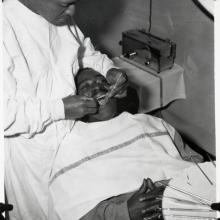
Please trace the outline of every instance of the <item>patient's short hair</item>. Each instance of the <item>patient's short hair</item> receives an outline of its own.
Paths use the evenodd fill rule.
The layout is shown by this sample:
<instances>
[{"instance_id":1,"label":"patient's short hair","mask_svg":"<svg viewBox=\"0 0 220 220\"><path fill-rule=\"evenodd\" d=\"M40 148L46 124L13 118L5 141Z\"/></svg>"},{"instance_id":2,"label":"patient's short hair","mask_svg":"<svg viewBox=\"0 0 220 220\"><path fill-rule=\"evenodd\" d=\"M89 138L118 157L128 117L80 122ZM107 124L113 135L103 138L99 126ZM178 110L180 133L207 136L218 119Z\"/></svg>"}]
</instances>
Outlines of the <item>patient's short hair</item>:
<instances>
[{"instance_id":1,"label":"patient's short hair","mask_svg":"<svg viewBox=\"0 0 220 220\"><path fill-rule=\"evenodd\" d=\"M93 71L97 72L93 69L88 67L84 68L79 69L75 77L75 83L77 91L78 89L79 78L81 74L89 71Z\"/></svg>"}]
</instances>

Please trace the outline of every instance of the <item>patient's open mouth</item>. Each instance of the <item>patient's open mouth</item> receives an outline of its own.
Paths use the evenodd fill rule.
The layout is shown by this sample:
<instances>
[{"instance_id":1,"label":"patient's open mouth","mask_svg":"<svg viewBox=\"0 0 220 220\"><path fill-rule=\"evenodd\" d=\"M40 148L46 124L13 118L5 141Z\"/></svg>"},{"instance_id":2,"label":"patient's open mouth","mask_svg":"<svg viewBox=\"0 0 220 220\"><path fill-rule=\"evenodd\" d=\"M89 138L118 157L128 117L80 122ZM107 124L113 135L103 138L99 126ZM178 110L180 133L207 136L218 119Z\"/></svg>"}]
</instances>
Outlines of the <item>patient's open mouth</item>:
<instances>
[{"instance_id":1,"label":"patient's open mouth","mask_svg":"<svg viewBox=\"0 0 220 220\"><path fill-rule=\"evenodd\" d=\"M104 105L105 103L105 98L108 92L109 91L105 88L103 87L101 87L93 93L93 97L96 99L99 104L100 105Z\"/></svg>"},{"instance_id":2,"label":"patient's open mouth","mask_svg":"<svg viewBox=\"0 0 220 220\"><path fill-rule=\"evenodd\" d=\"M97 102L98 100L99 105L104 105L105 103L104 104L105 100L106 94L101 94L100 96L96 97Z\"/></svg>"}]
</instances>

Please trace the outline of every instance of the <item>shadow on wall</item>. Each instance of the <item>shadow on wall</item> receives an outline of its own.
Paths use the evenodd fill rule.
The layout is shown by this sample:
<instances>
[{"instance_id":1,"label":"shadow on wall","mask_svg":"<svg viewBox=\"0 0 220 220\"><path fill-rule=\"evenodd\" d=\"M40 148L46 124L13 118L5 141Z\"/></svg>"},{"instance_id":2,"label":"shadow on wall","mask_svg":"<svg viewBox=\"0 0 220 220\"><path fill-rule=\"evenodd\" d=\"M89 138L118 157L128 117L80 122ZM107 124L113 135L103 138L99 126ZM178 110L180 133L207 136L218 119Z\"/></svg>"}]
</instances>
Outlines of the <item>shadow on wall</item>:
<instances>
[{"instance_id":1,"label":"shadow on wall","mask_svg":"<svg viewBox=\"0 0 220 220\"><path fill-rule=\"evenodd\" d=\"M204 8L198 0L192 0L202 12L206 15L211 19L214 21L214 17L208 10Z\"/></svg>"},{"instance_id":2,"label":"shadow on wall","mask_svg":"<svg viewBox=\"0 0 220 220\"><path fill-rule=\"evenodd\" d=\"M100 45L101 39L100 41L101 36L105 34L110 28L114 27L120 14L123 9L123 0L110 0L112 1L104 0L82 0L77 4L77 8L75 16L76 21L78 25L84 34L84 35L89 37L91 38L94 45L96 45L96 49L103 51L101 52L106 52L106 49L104 45Z\"/></svg>"}]
</instances>

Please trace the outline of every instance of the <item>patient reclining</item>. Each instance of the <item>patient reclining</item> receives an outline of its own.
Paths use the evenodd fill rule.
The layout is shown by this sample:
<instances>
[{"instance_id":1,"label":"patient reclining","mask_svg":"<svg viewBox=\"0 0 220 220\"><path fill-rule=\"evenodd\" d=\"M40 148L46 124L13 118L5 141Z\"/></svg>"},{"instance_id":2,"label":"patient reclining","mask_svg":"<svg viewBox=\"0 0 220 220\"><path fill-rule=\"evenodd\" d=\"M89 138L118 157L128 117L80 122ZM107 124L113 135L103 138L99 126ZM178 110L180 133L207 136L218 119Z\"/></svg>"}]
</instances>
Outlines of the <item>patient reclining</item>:
<instances>
[{"instance_id":1,"label":"patient reclining","mask_svg":"<svg viewBox=\"0 0 220 220\"><path fill-rule=\"evenodd\" d=\"M97 113L86 117L81 121L77 121L71 133L66 137L64 142L60 147L56 157L50 182L50 189L52 204L52 208L51 212L55 213L57 219L65 220L80 219L83 215L85 219L103 219L94 216L98 209L96 208L96 212L91 212L85 216L84 215L92 209L100 202L109 198L123 193L127 193L115 200L117 205L111 213L108 219L130 219L131 214L127 209L127 202L133 193L129 193L139 188L144 178L150 178L154 181L172 178L182 170L192 165L182 158L187 155L186 149L180 137L173 127L161 119L145 114L138 114L134 115L124 112L118 115L117 110L116 98L112 97L105 105L101 105ZM76 81L78 93L90 97L98 97L108 92L109 86L103 77L97 72L91 69L87 69L78 74ZM196 154L191 149L191 155ZM121 211L116 211L120 205Z\"/></svg>"}]
</instances>

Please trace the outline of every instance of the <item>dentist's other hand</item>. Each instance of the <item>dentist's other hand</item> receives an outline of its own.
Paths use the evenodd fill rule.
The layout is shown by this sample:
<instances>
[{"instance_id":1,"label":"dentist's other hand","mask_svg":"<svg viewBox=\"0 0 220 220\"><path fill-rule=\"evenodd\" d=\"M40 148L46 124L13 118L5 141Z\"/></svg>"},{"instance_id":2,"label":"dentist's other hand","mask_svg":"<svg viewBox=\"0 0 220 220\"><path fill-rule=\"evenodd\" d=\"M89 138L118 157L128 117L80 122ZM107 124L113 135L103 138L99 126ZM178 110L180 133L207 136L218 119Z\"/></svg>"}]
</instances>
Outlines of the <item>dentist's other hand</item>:
<instances>
[{"instance_id":1,"label":"dentist's other hand","mask_svg":"<svg viewBox=\"0 0 220 220\"><path fill-rule=\"evenodd\" d=\"M96 113L98 108L98 104L96 100L92 98L84 97L86 96L76 95L72 95L74 96L69 96L62 99L64 104L65 115L65 119L73 120L81 118L88 114L92 114Z\"/></svg>"},{"instance_id":2,"label":"dentist's other hand","mask_svg":"<svg viewBox=\"0 0 220 220\"><path fill-rule=\"evenodd\" d=\"M114 88L114 92L112 93L110 97L122 98L126 96L127 94L128 78L124 70L120 69L112 68L107 72L106 78L109 84L111 85L109 89ZM116 88L115 86L116 84Z\"/></svg>"}]
</instances>

